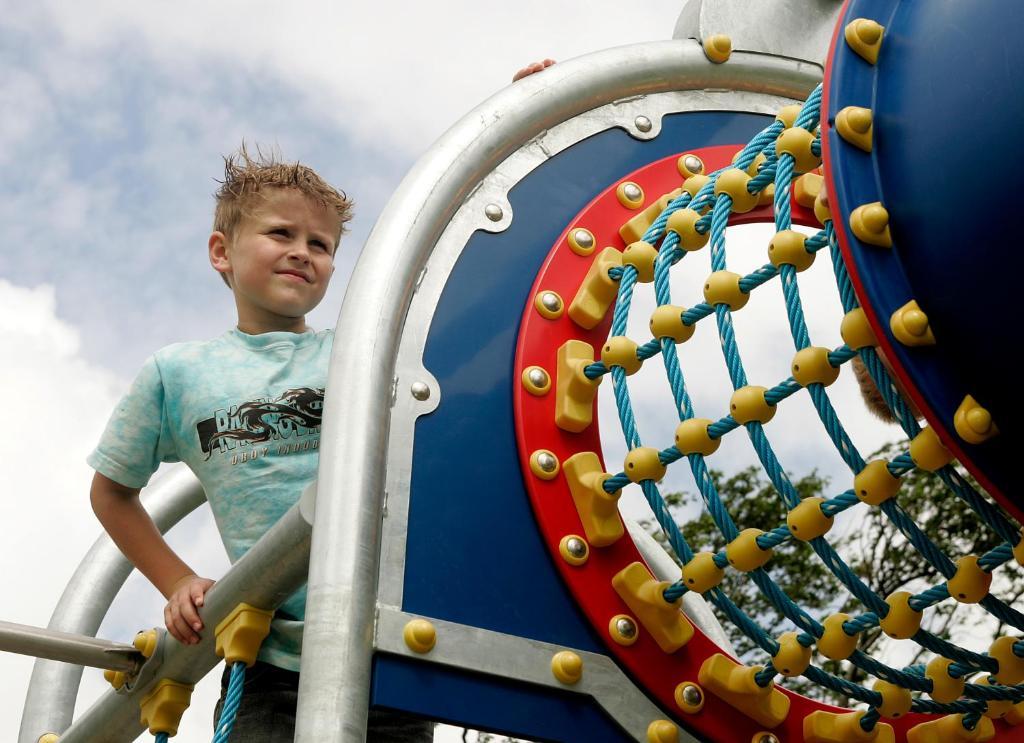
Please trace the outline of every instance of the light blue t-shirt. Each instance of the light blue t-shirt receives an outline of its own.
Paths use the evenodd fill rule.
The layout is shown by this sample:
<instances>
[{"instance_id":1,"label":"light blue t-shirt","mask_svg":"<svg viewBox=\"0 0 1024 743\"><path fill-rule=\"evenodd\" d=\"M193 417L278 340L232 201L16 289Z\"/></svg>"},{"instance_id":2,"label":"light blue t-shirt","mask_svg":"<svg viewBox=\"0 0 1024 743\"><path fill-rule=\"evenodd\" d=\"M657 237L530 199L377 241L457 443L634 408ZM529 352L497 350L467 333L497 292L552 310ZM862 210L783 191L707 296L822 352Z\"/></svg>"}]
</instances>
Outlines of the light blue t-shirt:
<instances>
[{"instance_id":1,"label":"light blue t-shirt","mask_svg":"<svg viewBox=\"0 0 1024 743\"><path fill-rule=\"evenodd\" d=\"M279 332L249 335L234 329L211 341L174 344L162 349L147 360L126 396L120 401L88 463L106 477L130 488L143 488L161 462L184 461L201 481L231 563L240 558L296 501L317 473L321 416L333 331ZM305 586L283 603L258 658L277 666L298 672L306 593Z\"/></svg>"}]
</instances>

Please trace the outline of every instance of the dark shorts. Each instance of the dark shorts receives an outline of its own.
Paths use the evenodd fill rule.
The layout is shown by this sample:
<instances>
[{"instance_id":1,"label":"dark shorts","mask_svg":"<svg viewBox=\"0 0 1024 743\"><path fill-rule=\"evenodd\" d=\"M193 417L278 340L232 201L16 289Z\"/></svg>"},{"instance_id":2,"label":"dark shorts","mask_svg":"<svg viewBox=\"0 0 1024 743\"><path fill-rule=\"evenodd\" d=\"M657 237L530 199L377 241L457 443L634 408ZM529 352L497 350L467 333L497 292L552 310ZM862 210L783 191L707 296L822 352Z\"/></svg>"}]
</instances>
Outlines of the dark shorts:
<instances>
[{"instance_id":1,"label":"dark shorts","mask_svg":"<svg viewBox=\"0 0 1024 743\"><path fill-rule=\"evenodd\" d=\"M292 743L294 736L299 674L258 661L254 666L246 670L243 692L230 743ZM368 743L382 743L393 741L400 743L430 743L433 739L434 723L392 711L370 709L367 739ZM230 676L230 669L225 668L221 683L221 695L214 712L214 730L219 719Z\"/></svg>"}]
</instances>

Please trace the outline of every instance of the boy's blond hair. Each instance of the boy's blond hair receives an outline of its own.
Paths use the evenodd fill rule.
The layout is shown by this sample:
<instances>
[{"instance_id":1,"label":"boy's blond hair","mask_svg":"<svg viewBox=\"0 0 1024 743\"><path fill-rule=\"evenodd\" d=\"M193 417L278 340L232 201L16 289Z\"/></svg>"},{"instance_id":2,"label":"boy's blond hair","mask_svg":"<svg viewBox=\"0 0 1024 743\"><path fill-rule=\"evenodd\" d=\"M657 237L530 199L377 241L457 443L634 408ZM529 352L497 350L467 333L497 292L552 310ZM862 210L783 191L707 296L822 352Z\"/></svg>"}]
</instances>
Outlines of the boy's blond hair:
<instances>
[{"instance_id":1,"label":"boy's blond hair","mask_svg":"<svg viewBox=\"0 0 1024 743\"><path fill-rule=\"evenodd\" d=\"M351 220L353 203L344 192L334 188L320 177L313 169L299 163L282 162L276 151L264 152L258 145L255 156L250 156L244 141L238 151L224 157L224 179L214 195L216 202L213 229L223 233L230 240L242 219L258 206L266 189L275 188L295 188L314 204L338 214L339 230L335 238L335 247L346 230L346 223ZM222 273L222 278L227 285L227 278Z\"/></svg>"}]
</instances>

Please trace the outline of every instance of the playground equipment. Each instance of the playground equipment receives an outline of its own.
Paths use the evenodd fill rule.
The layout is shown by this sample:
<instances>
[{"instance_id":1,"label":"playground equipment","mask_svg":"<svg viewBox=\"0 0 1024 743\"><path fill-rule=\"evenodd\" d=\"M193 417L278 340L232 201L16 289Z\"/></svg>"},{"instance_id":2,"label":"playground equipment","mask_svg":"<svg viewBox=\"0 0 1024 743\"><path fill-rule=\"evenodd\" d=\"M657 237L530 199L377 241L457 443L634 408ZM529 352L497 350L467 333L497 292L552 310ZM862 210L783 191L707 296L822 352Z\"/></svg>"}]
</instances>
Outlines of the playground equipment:
<instances>
[{"instance_id":1,"label":"playground equipment","mask_svg":"<svg viewBox=\"0 0 1024 743\"><path fill-rule=\"evenodd\" d=\"M270 610L309 575L297 740L361 741L370 704L528 737L553 740L877 741L1016 740L1024 733L1024 642L1009 636L978 654L919 630L922 613L940 600L978 603L1020 632L1024 616L987 592L994 569L1024 557L1019 527L991 506L949 465L954 455L1017 520L1021 518L1010 484L1009 381L996 371L999 323L969 321L964 296L1002 304L991 267L1010 277L1019 263L1001 252L1012 190L991 188L966 244L961 182L967 162L1006 185L1018 144L1002 142L1008 120L979 104L971 86L937 86L935 80L985 80L992 98L1020 108L1012 71L1022 62L1005 5L854 0L777 6L809 24L797 46L757 25L707 28L732 17L724 5L688 5L673 41L610 50L560 64L499 94L454 126L408 175L371 235L345 298L325 405L319 485L209 592L203 621L215 627L243 602ZM130 740L140 732L139 704L163 677L188 686L216 664L213 635L187 648L156 634L140 671L72 724L69 718L80 668L39 660L23 719L22 742L58 730L61 741ZM847 569L824 537L837 515L862 501L880 508L946 581L916 595L879 596ZM850 472L850 486L825 501L799 501L771 447L769 421L785 400L805 391ZM935 472L1004 542L982 556L944 556L899 508L899 479L913 468ZM705 473L722 437L743 428L789 513L785 524L764 532L735 524ZM843 429L824 389L859 355L910 439L907 452L889 461L865 462ZM795 353L787 379L749 380L731 326L752 292L776 280L782 285ZM786 540L804 540L866 608L858 616L811 617L788 599L762 568ZM715 322L735 395L717 419L696 419L677 357L696 327ZM92 635L127 569L102 539L56 610L52 629ZM684 457L723 536L720 552L694 554L669 516L656 482ZM811 345L796 276L820 254L832 260L845 316L840 347ZM680 423L673 441L643 442L634 420L627 377L648 363L664 363ZM796 630L773 638L717 587L724 570L745 571ZM744 276L728 272L726 227L746 221L775 222L765 266ZM916 641L936 654L925 667L893 668L856 650L857 634L878 624L891 637ZM623 487L642 489L683 570L619 517L616 498ZM594 390L609 375L629 452L624 463L602 462ZM760 668L735 662L697 593L765 650ZM166 527L202 500L187 478L168 482L151 497ZM705 251L713 268L702 297L673 299L667 278ZM849 695L863 706L840 710L788 692L779 678L798 675ZM653 283L658 304L647 339L624 338L636 284ZM879 680L864 688L832 676L811 663L813 652L851 661ZM834 27L823 83L810 51ZM956 40L983 37L999 61ZM923 428L892 382L893 374L928 424ZM791 230L793 222L817 229L809 236ZM934 166L956 146L948 168Z\"/></svg>"}]
</instances>

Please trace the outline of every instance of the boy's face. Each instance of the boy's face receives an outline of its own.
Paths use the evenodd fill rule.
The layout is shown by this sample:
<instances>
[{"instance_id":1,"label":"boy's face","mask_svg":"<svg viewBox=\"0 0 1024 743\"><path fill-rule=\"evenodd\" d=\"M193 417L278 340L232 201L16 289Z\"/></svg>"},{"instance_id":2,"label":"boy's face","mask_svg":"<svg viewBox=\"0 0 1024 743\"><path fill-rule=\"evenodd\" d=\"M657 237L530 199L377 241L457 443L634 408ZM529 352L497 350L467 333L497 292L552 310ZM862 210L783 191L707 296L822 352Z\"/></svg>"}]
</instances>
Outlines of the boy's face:
<instances>
[{"instance_id":1,"label":"boy's face","mask_svg":"<svg viewBox=\"0 0 1024 743\"><path fill-rule=\"evenodd\" d=\"M235 297L241 331L252 333L286 330L297 332L305 331L305 315L322 300L334 269L333 261L340 221L336 214L311 202L298 190L286 188L272 188L263 193L263 200L251 214L242 218L232 239L216 231L211 235L209 247L211 265L227 277Z\"/></svg>"}]
</instances>

